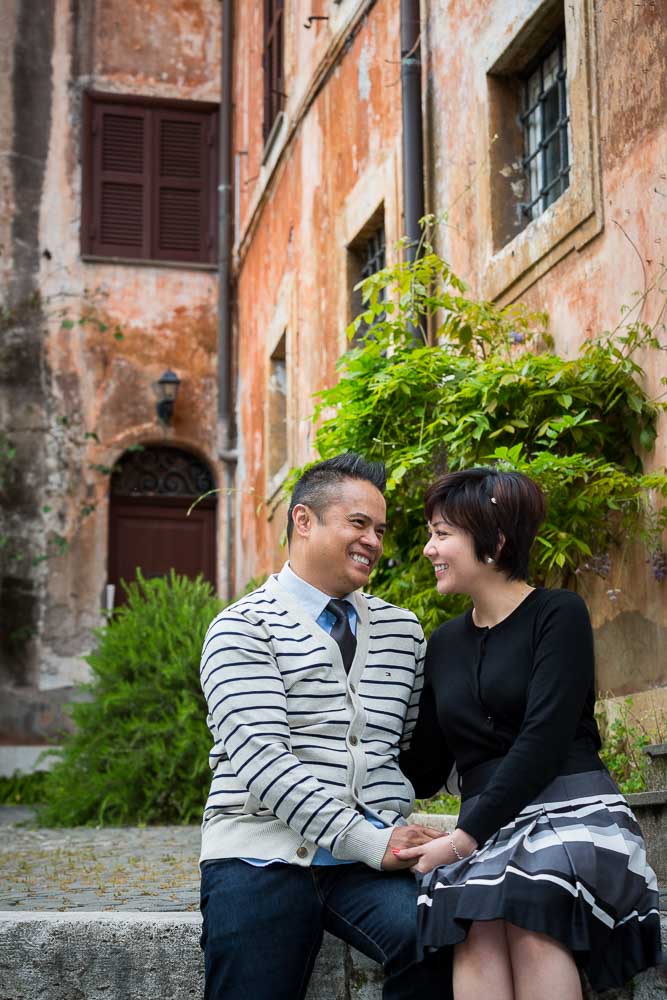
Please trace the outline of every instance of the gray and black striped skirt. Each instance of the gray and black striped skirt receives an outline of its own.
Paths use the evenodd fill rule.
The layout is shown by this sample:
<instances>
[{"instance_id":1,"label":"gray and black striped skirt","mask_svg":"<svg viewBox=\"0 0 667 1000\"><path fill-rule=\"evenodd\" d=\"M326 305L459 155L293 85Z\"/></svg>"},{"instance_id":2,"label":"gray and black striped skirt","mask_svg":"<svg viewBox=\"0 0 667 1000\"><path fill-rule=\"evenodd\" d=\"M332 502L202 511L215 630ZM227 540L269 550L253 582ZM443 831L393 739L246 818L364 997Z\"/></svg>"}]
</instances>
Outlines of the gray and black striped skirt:
<instances>
[{"instance_id":1,"label":"gray and black striped skirt","mask_svg":"<svg viewBox=\"0 0 667 1000\"><path fill-rule=\"evenodd\" d=\"M468 858L436 869L422 877L418 901L418 941L421 954L463 941L472 922L501 919L532 931L548 935L569 948L595 991L620 986L641 971L659 963L661 949L658 892L655 874L647 863L644 841L634 815L606 771L592 771L555 778L539 796ZM462 804L461 822L476 800L470 798Z\"/></svg>"}]
</instances>

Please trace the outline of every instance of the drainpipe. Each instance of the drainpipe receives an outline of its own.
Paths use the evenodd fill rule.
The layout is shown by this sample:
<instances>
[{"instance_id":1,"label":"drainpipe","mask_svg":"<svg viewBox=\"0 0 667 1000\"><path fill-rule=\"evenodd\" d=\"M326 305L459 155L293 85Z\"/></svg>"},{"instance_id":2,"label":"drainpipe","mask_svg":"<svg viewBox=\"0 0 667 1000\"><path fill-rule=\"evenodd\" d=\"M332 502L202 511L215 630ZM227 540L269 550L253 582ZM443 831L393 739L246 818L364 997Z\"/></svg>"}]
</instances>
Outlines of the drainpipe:
<instances>
[{"instance_id":1,"label":"drainpipe","mask_svg":"<svg viewBox=\"0 0 667 1000\"><path fill-rule=\"evenodd\" d=\"M232 280L231 261L233 236L232 221L232 76L233 42L233 0L222 0L220 144L219 149L219 179L218 274L219 278L218 313L218 456L225 463L224 500L226 508L226 597L230 602L234 595L233 552L234 518L233 490L236 464L238 456L232 394Z\"/></svg>"},{"instance_id":2,"label":"drainpipe","mask_svg":"<svg viewBox=\"0 0 667 1000\"><path fill-rule=\"evenodd\" d=\"M420 0L400 0L401 83L402 87L403 155L403 194L405 235L409 236L410 244L406 251L408 261L413 262L416 258L418 245L421 235L419 221L424 215L424 186L421 63L420 26Z\"/></svg>"}]
</instances>

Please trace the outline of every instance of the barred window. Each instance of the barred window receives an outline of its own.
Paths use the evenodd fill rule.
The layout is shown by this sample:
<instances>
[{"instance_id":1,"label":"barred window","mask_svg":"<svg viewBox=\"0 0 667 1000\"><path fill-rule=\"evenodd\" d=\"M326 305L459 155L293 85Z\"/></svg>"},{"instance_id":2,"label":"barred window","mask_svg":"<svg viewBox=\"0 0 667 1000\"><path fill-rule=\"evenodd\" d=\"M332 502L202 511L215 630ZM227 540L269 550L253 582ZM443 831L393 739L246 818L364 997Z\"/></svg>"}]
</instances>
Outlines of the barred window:
<instances>
[{"instance_id":1,"label":"barred window","mask_svg":"<svg viewBox=\"0 0 667 1000\"><path fill-rule=\"evenodd\" d=\"M360 281L383 269L386 265L386 246L384 226L382 224L366 241L364 250L363 261L360 273Z\"/></svg>"},{"instance_id":2,"label":"barred window","mask_svg":"<svg viewBox=\"0 0 667 1000\"><path fill-rule=\"evenodd\" d=\"M268 457L267 467L269 487L269 493L273 493L278 483L282 481L289 466L288 457L288 419L287 394L286 332L284 332L269 358L268 405L267 421Z\"/></svg>"},{"instance_id":3,"label":"barred window","mask_svg":"<svg viewBox=\"0 0 667 1000\"><path fill-rule=\"evenodd\" d=\"M364 308L361 289L353 286L386 267L386 244L384 222L368 231L369 226L360 234L349 248L353 263L352 272L352 316L356 317ZM368 332L369 326L363 321L359 326L352 341L353 345L359 344Z\"/></svg>"},{"instance_id":4,"label":"barred window","mask_svg":"<svg viewBox=\"0 0 667 1000\"><path fill-rule=\"evenodd\" d=\"M264 22L263 61L264 93L263 135L265 145L269 139L273 127L283 106L285 96L284 67L284 17L284 0L264 0Z\"/></svg>"},{"instance_id":5,"label":"barred window","mask_svg":"<svg viewBox=\"0 0 667 1000\"><path fill-rule=\"evenodd\" d=\"M522 211L527 221L537 218L568 188L570 177L569 109L567 88L566 48L565 37L561 35L547 47L524 82L524 110L521 117L524 135L524 148L523 165L526 177L529 200L522 205Z\"/></svg>"}]
</instances>

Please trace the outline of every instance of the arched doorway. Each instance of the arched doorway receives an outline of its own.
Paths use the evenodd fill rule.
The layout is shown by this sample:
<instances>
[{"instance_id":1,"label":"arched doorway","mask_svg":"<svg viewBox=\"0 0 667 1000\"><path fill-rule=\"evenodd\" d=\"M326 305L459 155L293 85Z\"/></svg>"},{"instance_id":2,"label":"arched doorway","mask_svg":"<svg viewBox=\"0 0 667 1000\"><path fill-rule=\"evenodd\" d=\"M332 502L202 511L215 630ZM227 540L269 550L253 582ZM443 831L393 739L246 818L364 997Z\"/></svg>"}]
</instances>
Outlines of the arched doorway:
<instances>
[{"instance_id":1,"label":"arched doorway","mask_svg":"<svg viewBox=\"0 0 667 1000\"><path fill-rule=\"evenodd\" d=\"M125 603L125 594L121 581L130 582L135 579L138 567L146 578L166 575L170 569L192 578L200 574L216 588L215 494L200 501L188 517L187 512L194 500L215 487L211 472L199 458L181 449L162 446L146 446L140 449L126 452L115 465L111 480L109 535L108 582L115 586L115 605Z\"/></svg>"}]
</instances>

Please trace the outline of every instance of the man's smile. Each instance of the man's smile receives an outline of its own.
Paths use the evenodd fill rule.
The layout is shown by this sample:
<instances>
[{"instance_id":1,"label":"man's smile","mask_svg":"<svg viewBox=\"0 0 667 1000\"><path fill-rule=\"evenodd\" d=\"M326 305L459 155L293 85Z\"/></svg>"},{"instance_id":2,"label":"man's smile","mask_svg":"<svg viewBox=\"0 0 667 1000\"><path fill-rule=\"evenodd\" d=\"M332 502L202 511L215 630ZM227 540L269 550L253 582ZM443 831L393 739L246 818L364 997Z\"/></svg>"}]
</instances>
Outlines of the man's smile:
<instances>
[{"instance_id":1,"label":"man's smile","mask_svg":"<svg viewBox=\"0 0 667 1000\"><path fill-rule=\"evenodd\" d=\"M366 566L371 567L371 562L370 558L361 554L357 553L351 553L351 557L354 561Z\"/></svg>"}]
</instances>

